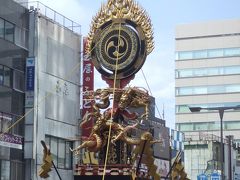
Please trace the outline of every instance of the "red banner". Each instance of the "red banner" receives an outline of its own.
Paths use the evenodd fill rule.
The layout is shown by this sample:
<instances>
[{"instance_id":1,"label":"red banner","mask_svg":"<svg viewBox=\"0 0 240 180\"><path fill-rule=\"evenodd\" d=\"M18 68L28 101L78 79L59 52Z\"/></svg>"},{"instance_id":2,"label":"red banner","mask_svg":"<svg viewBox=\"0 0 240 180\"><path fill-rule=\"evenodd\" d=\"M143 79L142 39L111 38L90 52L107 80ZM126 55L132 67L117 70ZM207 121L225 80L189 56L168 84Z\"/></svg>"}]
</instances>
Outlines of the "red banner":
<instances>
[{"instance_id":1,"label":"red banner","mask_svg":"<svg viewBox=\"0 0 240 180\"><path fill-rule=\"evenodd\" d=\"M83 89L83 93L82 112L82 116L83 118L85 114L88 113L92 112L92 99L89 99L89 98L88 94L93 92L94 86L94 68L93 64L90 59L90 57L86 54L86 50L87 38L83 38L83 76L83 81L82 85ZM87 121L82 127L82 136L88 137L89 136L91 132L91 128L93 125L93 121L91 120L89 121Z\"/></svg>"}]
</instances>

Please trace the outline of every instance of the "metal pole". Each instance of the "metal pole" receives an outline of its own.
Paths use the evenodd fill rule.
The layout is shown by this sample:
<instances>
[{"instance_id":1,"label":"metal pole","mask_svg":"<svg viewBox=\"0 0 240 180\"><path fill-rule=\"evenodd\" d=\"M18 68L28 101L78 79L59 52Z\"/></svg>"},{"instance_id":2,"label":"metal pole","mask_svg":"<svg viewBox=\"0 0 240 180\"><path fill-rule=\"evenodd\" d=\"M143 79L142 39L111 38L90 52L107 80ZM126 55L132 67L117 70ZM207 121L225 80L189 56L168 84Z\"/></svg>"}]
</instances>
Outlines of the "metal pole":
<instances>
[{"instance_id":1,"label":"metal pole","mask_svg":"<svg viewBox=\"0 0 240 180\"><path fill-rule=\"evenodd\" d=\"M62 179L53 161L52 160L52 164L60 180L62 180Z\"/></svg>"},{"instance_id":2,"label":"metal pole","mask_svg":"<svg viewBox=\"0 0 240 180\"><path fill-rule=\"evenodd\" d=\"M228 141L228 156L229 160L228 167L228 175L229 179L232 179L232 156L231 155L232 151L231 153L232 142L233 136L229 135L228 137L227 135Z\"/></svg>"},{"instance_id":3,"label":"metal pole","mask_svg":"<svg viewBox=\"0 0 240 180\"><path fill-rule=\"evenodd\" d=\"M224 151L223 136L223 121L224 109L219 109L220 123L220 136L221 142L220 146L221 166L221 180L224 180Z\"/></svg>"},{"instance_id":4,"label":"metal pole","mask_svg":"<svg viewBox=\"0 0 240 180\"><path fill-rule=\"evenodd\" d=\"M176 164L178 159L180 158L181 160L181 155L182 151L180 150L176 156L176 157L172 165L171 166L169 171L166 177L167 179L169 176L169 174L171 179L171 173L173 169Z\"/></svg>"},{"instance_id":5,"label":"metal pole","mask_svg":"<svg viewBox=\"0 0 240 180\"><path fill-rule=\"evenodd\" d=\"M147 140L145 140L143 146L143 147L139 160L136 171L136 175L138 176L138 172L140 168L142 158L144 151Z\"/></svg>"}]
</instances>

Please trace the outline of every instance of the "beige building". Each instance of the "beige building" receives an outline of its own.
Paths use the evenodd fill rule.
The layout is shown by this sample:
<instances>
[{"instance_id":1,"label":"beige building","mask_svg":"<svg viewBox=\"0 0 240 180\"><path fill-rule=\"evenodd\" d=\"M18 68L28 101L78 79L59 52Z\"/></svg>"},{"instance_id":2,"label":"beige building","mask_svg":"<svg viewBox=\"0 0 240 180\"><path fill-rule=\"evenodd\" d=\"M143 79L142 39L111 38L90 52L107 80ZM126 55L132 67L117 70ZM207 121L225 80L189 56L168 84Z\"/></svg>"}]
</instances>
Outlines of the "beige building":
<instances>
[{"instance_id":1,"label":"beige building","mask_svg":"<svg viewBox=\"0 0 240 180\"><path fill-rule=\"evenodd\" d=\"M201 112L191 113L188 107L201 107L206 108L235 106L240 105L240 20L232 20L216 21L200 23L180 25L176 27L176 57L175 61L176 71L175 79L176 87L176 126L177 130L184 131L187 142L198 137L198 142L205 140L207 141L201 142L206 144L208 142L206 138L211 134L220 137L220 119L218 111L208 110L202 110ZM240 110L226 110L223 119L223 137L230 135L234 135L234 140L240 142ZM196 177L196 174L202 173L206 168L206 164L204 161L200 170L195 166L196 171L193 173L193 166L189 165L188 170L191 170L192 177ZM186 153L186 159L190 158ZM197 150L194 156L196 157Z\"/></svg>"}]
</instances>

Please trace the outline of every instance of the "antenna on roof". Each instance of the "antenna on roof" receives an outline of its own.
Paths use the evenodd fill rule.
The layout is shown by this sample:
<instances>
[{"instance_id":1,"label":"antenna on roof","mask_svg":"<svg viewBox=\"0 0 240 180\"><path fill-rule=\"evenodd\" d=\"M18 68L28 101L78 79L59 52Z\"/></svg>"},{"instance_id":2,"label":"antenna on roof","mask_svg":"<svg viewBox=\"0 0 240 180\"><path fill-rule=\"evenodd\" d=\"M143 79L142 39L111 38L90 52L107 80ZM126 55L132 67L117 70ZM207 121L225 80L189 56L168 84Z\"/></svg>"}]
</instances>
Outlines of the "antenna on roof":
<instances>
[{"instance_id":1,"label":"antenna on roof","mask_svg":"<svg viewBox=\"0 0 240 180\"><path fill-rule=\"evenodd\" d=\"M164 102L163 105L163 110L162 115L164 121L165 119L165 111Z\"/></svg>"}]
</instances>

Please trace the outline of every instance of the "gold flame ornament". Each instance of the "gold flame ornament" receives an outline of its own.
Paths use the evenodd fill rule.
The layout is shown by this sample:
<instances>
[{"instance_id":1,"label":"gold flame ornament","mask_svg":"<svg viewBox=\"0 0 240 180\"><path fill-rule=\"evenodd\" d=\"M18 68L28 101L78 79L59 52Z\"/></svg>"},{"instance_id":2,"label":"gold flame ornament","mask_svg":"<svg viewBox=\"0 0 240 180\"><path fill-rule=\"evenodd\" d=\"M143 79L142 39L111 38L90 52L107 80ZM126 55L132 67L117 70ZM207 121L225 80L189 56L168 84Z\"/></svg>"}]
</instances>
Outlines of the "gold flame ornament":
<instances>
[{"instance_id":1,"label":"gold flame ornament","mask_svg":"<svg viewBox=\"0 0 240 180\"><path fill-rule=\"evenodd\" d=\"M109 0L106 5L104 4L102 5L100 10L95 17L93 17L92 23L88 37L87 52L89 54L91 53L92 43L95 34L98 29L105 23L115 19L127 19L133 22L139 26L142 30L145 36L147 49L147 54L150 54L154 48L153 35L153 33L151 21L145 10L132 0Z\"/></svg>"},{"instance_id":2,"label":"gold flame ornament","mask_svg":"<svg viewBox=\"0 0 240 180\"><path fill-rule=\"evenodd\" d=\"M93 17L91 28L88 37L86 48L86 52L90 57L97 71L106 79L111 80L116 79L117 81L125 79L132 79L137 72L141 69L147 57L152 51L154 47L152 26L151 21L145 10L132 0L109 0L106 5L101 6L100 10L95 17Z\"/></svg>"}]
</instances>

